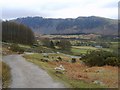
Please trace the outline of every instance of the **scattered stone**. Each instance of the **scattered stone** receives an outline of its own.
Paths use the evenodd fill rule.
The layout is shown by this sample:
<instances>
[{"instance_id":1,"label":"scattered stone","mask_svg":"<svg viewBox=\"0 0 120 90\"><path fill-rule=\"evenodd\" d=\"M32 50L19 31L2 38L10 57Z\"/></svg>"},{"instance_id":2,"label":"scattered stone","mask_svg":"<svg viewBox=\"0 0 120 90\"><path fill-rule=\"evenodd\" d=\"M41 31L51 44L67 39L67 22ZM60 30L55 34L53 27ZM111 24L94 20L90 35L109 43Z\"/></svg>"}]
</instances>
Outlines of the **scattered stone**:
<instances>
[{"instance_id":1,"label":"scattered stone","mask_svg":"<svg viewBox=\"0 0 120 90\"><path fill-rule=\"evenodd\" d=\"M100 80L96 80L92 82L95 84L98 84L104 86L103 82L99 81Z\"/></svg>"},{"instance_id":2,"label":"scattered stone","mask_svg":"<svg viewBox=\"0 0 120 90\"><path fill-rule=\"evenodd\" d=\"M96 70L96 73L101 73L105 71L101 69L102 70Z\"/></svg>"},{"instance_id":3,"label":"scattered stone","mask_svg":"<svg viewBox=\"0 0 120 90\"><path fill-rule=\"evenodd\" d=\"M58 55L60 52L57 52Z\"/></svg>"},{"instance_id":4,"label":"scattered stone","mask_svg":"<svg viewBox=\"0 0 120 90\"><path fill-rule=\"evenodd\" d=\"M45 58L40 60L43 62L48 62L50 60L47 58Z\"/></svg>"},{"instance_id":5,"label":"scattered stone","mask_svg":"<svg viewBox=\"0 0 120 90\"><path fill-rule=\"evenodd\" d=\"M63 74L65 70L65 68L61 65L58 67L53 68L56 70L56 73Z\"/></svg>"},{"instance_id":6,"label":"scattered stone","mask_svg":"<svg viewBox=\"0 0 120 90\"><path fill-rule=\"evenodd\" d=\"M89 69L85 69L84 72L89 72Z\"/></svg>"},{"instance_id":7,"label":"scattered stone","mask_svg":"<svg viewBox=\"0 0 120 90\"><path fill-rule=\"evenodd\" d=\"M11 49L11 47L8 47L8 49Z\"/></svg>"}]
</instances>

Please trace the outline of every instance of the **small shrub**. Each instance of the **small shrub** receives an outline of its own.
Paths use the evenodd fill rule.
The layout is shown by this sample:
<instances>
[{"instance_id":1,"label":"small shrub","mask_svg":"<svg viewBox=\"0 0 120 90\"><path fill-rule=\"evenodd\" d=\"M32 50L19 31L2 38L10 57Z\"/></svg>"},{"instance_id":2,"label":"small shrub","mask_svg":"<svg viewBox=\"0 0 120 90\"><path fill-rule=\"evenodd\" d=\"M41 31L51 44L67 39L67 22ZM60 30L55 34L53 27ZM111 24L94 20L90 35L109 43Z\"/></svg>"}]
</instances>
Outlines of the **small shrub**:
<instances>
[{"instance_id":1,"label":"small shrub","mask_svg":"<svg viewBox=\"0 0 120 90\"><path fill-rule=\"evenodd\" d=\"M72 58L71 62L74 63L76 62L76 58Z\"/></svg>"},{"instance_id":2,"label":"small shrub","mask_svg":"<svg viewBox=\"0 0 120 90\"><path fill-rule=\"evenodd\" d=\"M20 47L16 44L12 44L10 49L15 52L23 53L24 51L24 49Z\"/></svg>"},{"instance_id":3,"label":"small shrub","mask_svg":"<svg viewBox=\"0 0 120 90\"><path fill-rule=\"evenodd\" d=\"M51 58L54 59L54 57Z\"/></svg>"},{"instance_id":4,"label":"small shrub","mask_svg":"<svg viewBox=\"0 0 120 90\"><path fill-rule=\"evenodd\" d=\"M119 57L115 54L114 53L100 50L98 51L92 51L87 54L83 57L82 56L82 61L86 63L84 64L87 64L89 66L102 66L107 65L116 66L120 66L120 58L117 58Z\"/></svg>"},{"instance_id":5,"label":"small shrub","mask_svg":"<svg viewBox=\"0 0 120 90\"><path fill-rule=\"evenodd\" d=\"M62 58L60 57L56 58L60 61L62 61Z\"/></svg>"},{"instance_id":6,"label":"small shrub","mask_svg":"<svg viewBox=\"0 0 120 90\"><path fill-rule=\"evenodd\" d=\"M43 62L48 62L50 60L46 58L45 58L40 60Z\"/></svg>"},{"instance_id":7,"label":"small shrub","mask_svg":"<svg viewBox=\"0 0 120 90\"><path fill-rule=\"evenodd\" d=\"M42 57L49 58L49 57L50 56L46 55Z\"/></svg>"},{"instance_id":8,"label":"small shrub","mask_svg":"<svg viewBox=\"0 0 120 90\"><path fill-rule=\"evenodd\" d=\"M105 61L106 64L108 65L117 66L115 65L120 66L120 62L118 58L114 57L108 57Z\"/></svg>"}]
</instances>

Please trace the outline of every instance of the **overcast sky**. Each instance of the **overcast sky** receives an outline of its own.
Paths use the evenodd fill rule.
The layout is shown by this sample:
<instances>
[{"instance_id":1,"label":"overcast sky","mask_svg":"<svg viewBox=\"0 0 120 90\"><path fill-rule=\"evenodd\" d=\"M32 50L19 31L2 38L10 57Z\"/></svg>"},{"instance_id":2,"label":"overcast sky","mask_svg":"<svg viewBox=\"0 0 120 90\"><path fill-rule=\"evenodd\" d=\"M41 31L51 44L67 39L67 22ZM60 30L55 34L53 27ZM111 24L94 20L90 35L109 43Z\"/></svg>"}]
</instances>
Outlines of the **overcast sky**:
<instances>
[{"instance_id":1,"label":"overcast sky","mask_svg":"<svg viewBox=\"0 0 120 90\"><path fill-rule=\"evenodd\" d=\"M120 0L0 0L0 11L2 7L2 18L5 19L11 19L20 17L35 16L40 16L48 18L75 18L79 16L99 16L104 17L117 19L118 17L118 1Z\"/></svg>"}]
</instances>

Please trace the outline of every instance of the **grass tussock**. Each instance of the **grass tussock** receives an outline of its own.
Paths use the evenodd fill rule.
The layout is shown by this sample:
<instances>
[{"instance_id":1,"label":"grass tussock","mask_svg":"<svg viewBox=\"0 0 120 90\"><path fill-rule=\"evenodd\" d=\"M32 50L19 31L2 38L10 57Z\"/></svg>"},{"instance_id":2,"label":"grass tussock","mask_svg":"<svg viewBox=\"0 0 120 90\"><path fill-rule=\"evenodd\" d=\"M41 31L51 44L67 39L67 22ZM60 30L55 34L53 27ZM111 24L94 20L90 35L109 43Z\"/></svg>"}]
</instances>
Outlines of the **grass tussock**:
<instances>
[{"instance_id":1,"label":"grass tussock","mask_svg":"<svg viewBox=\"0 0 120 90\"><path fill-rule=\"evenodd\" d=\"M10 72L10 68L9 67L6 63L2 62L0 62L0 69L1 67L0 72L0 79L2 82L2 87L4 88L8 88L10 81L11 76Z\"/></svg>"}]
</instances>

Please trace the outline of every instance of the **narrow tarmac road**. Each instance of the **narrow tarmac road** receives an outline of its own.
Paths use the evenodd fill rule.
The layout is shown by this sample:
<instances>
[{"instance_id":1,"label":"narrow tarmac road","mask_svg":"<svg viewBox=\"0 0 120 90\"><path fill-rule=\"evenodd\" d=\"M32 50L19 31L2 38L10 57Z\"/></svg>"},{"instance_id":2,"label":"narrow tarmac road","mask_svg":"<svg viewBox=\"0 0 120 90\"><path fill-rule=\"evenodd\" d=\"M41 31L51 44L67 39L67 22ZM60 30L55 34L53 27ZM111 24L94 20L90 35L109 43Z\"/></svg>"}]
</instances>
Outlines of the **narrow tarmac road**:
<instances>
[{"instance_id":1,"label":"narrow tarmac road","mask_svg":"<svg viewBox=\"0 0 120 90\"><path fill-rule=\"evenodd\" d=\"M35 65L31 63L26 61L21 55L7 55L9 56L4 56L3 59L3 61L9 65L11 69L12 81L11 86L10 84L10 88L65 88L63 84L59 82L54 81L48 74L47 72Z\"/></svg>"}]
</instances>

